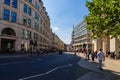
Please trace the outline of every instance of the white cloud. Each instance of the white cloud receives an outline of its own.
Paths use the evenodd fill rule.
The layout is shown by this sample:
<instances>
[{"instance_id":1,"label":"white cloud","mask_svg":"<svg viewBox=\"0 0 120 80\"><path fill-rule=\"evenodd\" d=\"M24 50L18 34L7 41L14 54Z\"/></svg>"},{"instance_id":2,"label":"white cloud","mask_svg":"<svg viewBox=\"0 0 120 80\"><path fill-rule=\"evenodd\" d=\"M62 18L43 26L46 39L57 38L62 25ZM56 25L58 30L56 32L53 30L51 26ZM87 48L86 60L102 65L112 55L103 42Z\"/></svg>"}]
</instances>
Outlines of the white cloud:
<instances>
[{"instance_id":1,"label":"white cloud","mask_svg":"<svg viewBox=\"0 0 120 80\"><path fill-rule=\"evenodd\" d=\"M55 32L59 30L59 28L57 27L52 27L53 32Z\"/></svg>"}]
</instances>

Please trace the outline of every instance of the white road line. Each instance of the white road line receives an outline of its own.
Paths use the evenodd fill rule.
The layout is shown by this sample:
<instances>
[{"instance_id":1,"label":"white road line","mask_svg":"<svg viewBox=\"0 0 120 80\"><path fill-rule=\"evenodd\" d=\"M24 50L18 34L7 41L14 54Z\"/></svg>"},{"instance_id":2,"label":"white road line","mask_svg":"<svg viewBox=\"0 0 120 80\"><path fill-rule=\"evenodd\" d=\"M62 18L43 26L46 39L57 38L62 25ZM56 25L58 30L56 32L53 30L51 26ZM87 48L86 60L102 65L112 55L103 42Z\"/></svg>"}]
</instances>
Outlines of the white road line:
<instances>
[{"instance_id":1,"label":"white road line","mask_svg":"<svg viewBox=\"0 0 120 80\"><path fill-rule=\"evenodd\" d=\"M37 77L43 76L48 74L58 69L69 67L74 65L72 64L68 64L68 65L56 67L51 70L44 73L31 76L19 79L17 80L25 80Z\"/></svg>"}]
</instances>

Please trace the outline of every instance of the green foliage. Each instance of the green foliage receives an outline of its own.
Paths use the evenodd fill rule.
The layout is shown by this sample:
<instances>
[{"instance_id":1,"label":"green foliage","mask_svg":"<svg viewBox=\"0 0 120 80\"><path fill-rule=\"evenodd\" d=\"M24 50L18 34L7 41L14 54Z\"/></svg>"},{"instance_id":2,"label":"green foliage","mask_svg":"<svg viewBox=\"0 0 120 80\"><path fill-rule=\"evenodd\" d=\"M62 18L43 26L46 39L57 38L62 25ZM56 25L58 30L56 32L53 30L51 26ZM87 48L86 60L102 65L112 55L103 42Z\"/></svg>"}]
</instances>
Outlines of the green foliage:
<instances>
[{"instance_id":1,"label":"green foliage","mask_svg":"<svg viewBox=\"0 0 120 80\"><path fill-rule=\"evenodd\" d=\"M92 36L95 38L97 38L101 36L103 34L107 35L111 35L113 37L119 37L120 35L120 0L94 0L91 2L90 2L87 0L86 3L87 8L88 6L89 13L86 17L85 15L85 21L86 19L87 26L86 28L92 32Z\"/></svg>"}]
</instances>

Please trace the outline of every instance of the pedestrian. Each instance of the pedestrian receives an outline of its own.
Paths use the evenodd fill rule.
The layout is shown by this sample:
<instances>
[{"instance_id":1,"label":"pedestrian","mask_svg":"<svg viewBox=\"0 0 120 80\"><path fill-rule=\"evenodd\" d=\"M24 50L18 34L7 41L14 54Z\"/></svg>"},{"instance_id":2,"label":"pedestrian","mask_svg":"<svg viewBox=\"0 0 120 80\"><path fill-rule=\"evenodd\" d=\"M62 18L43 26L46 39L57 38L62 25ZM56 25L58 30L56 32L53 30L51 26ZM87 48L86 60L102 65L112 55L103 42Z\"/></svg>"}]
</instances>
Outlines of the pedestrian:
<instances>
[{"instance_id":1,"label":"pedestrian","mask_svg":"<svg viewBox=\"0 0 120 80\"><path fill-rule=\"evenodd\" d=\"M15 53L15 49L13 47L12 49L12 53Z\"/></svg>"},{"instance_id":2,"label":"pedestrian","mask_svg":"<svg viewBox=\"0 0 120 80\"><path fill-rule=\"evenodd\" d=\"M91 53L92 62L93 61L94 63L95 54L93 50Z\"/></svg>"},{"instance_id":3,"label":"pedestrian","mask_svg":"<svg viewBox=\"0 0 120 80\"><path fill-rule=\"evenodd\" d=\"M113 54L113 58L114 60L116 56L116 52L114 50Z\"/></svg>"},{"instance_id":4,"label":"pedestrian","mask_svg":"<svg viewBox=\"0 0 120 80\"><path fill-rule=\"evenodd\" d=\"M89 55L90 57L91 51L90 50L87 50L87 59L90 60Z\"/></svg>"},{"instance_id":5,"label":"pedestrian","mask_svg":"<svg viewBox=\"0 0 120 80\"><path fill-rule=\"evenodd\" d=\"M97 58L97 51L95 51L94 53L95 55L96 60Z\"/></svg>"},{"instance_id":6,"label":"pedestrian","mask_svg":"<svg viewBox=\"0 0 120 80\"><path fill-rule=\"evenodd\" d=\"M99 69L102 70L103 70L102 67L102 61L105 60L104 57L104 52L103 54L102 49L100 49L100 50L97 54L98 59L99 63Z\"/></svg>"},{"instance_id":7,"label":"pedestrian","mask_svg":"<svg viewBox=\"0 0 120 80\"><path fill-rule=\"evenodd\" d=\"M110 51L107 52L108 57L109 59L111 54Z\"/></svg>"},{"instance_id":8,"label":"pedestrian","mask_svg":"<svg viewBox=\"0 0 120 80\"><path fill-rule=\"evenodd\" d=\"M75 49L74 54L75 56L77 51Z\"/></svg>"}]
</instances>

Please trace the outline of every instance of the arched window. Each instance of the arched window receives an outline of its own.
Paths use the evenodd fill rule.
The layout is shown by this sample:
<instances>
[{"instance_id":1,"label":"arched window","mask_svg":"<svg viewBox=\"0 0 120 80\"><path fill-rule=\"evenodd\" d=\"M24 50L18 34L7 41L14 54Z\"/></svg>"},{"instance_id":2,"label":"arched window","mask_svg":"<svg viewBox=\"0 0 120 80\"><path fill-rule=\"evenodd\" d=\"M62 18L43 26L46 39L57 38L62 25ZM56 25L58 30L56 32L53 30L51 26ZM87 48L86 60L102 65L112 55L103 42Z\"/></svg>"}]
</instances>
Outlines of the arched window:
<instances>
[{"instance_id":1,"label":"arched window","mask_svg":"<svg viewBox=\"0 0 120 80\"><path fill-rule=\"evenodd\" d=\"M10 28L6 28L2 30L2 34L9 35L11 35L16 36L16 35L13 29Z\"/></svg>"}]
</instances>

